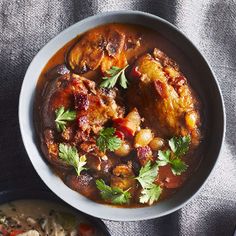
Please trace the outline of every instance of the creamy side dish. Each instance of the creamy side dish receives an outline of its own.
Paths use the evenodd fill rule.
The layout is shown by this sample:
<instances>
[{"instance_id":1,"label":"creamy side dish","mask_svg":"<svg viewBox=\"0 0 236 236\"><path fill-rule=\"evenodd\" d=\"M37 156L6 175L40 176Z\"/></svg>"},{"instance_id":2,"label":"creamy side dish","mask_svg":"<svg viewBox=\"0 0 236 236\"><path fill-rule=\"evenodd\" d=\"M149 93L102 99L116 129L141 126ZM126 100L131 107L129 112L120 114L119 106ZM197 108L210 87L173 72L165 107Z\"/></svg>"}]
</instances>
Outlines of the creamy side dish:
<instances>
[{"instance_id":1,"label":"creamy side dish","mask_svg":"<svg viewBox=\"0 0 236 236\"><path fill-rule=\"evenodd\" d=\"M102 236L103 234L83 216L76 214L76 212L58 204L49 201L39 200L19 200L4 204L0 206L0 235L5 236L73 236Z\"/></svg>"}]
</instances>

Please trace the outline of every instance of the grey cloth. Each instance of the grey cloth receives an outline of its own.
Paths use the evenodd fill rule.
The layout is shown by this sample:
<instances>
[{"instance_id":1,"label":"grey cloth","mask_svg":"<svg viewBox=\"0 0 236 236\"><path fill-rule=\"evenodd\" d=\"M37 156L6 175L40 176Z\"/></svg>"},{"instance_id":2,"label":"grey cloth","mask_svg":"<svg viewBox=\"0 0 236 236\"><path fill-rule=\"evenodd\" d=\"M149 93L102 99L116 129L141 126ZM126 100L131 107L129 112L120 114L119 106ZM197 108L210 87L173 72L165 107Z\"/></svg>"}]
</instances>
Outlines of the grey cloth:
<instances>
[{"instance_id":1,"label":"grey cloth","mask_svg":"<svg viewBox=\"0 0 236 236\"><path fill-rule=\"evenodd\" d=\"M193 236L204 235L221 236L232 235L236 220L236 2L228 0L152 0L73 0L0 0L0 169L1 191L10 188L12 184L19 187L31 185L30 178L36 185L41 183L30 163L24 150L19 131L17 114L18 98L23 77L30 62L42 46L64 29L76 22L88 16L106 11L128 9L145 11L160 16L174 24L192 40L206 58L212 67L222 90L226 107L227 123L227 131L222 153L214 171L204 187L189 203L180 210L170 215L157 219L139 222L118 222L104 221L110 229L111 234L115 236L122 235L146 236L179 235ZM28 171L18 171L24 169Z\"/></svg>"}]
</instances>

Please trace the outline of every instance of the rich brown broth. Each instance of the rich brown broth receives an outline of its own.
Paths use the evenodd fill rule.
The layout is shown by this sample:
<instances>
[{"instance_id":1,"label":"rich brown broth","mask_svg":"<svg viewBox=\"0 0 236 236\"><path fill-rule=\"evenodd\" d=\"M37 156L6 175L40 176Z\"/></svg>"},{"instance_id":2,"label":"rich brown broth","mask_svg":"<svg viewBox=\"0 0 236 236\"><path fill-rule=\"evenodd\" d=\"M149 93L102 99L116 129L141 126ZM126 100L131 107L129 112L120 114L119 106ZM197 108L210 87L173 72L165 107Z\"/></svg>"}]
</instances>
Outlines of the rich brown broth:
<instances>
[{"instance_id":1,"label":"rich brown broth","mask_svg":"<svg viewBox=\"0 0 236 236\"><path fill-rule=\"evenodd\" d=\"M112 175L112 169L119 164L126 164L130 161L137 162L136 151L135 147L127 157L120 157L112 152L107 154L108 158L111 163L111 167L106 178L106 176L95 171L87 173L90 177L84 176L86 182L89 178L89 184L82 182L83 188L91 189L86 193L79 188L71 187L70 184L76 185L78 178L72 170L58 163L53 163L53 157L49 160L47 156L48 150L45 153L45 138L44 133L46 129L50 128L55 133L56 128L51 121L55 119L55 109L59 104L71 108L71 101L66 104L67 97L54 98L54 103L50 103L48 110L50 114L50 122L45 120L45 110L44 109L46 96L49 102L52 101L47 96L48 87L56 77L49 78L48 73L50 71L58 65L66 64L69 68L67 58L74 46L82 40L85 35L79 35L64 46L48 61L39 78L36 93L34 120L40 145L44 155L51 165L57 175L68 185L68 176L72 176L74 180L70 180L69 186L79 192L93 200L102 203L110 203L101 199L98 189L93 189L95 179L103 177L107 183L111 183L109 179ZM140 45L136 49L126 49L123 54L131 68L135 68L136 63L141 67L139 62L143 60L139 58L148 53L152 53L154 48L161 49L169 56L177 61L182 71L186 70L189 71L191 66L188 60L174 44L155 31L141 26L126 24L109 24L90 30L91 34L95 34L102 35L109 27L125 35L125 39L137 39ZM173 195L194 172L198 167L201 162L199 144L202 138L201 131L200 106L200 102L195 93L185 81L183 83L191 97L193 105L193 111L198 115L196 123L195 131L188 129L181 118L180 124L183 124L184 130L175 133L182 134L187 134L191 136L192 140L188 153L181 158L188 166L187 170L180 175L174 175L171 171L170 165L159 167L158 183L167 179L170 181L169 187L164 187L161 195L158 201L165 199ZM152 115L152 119L146 117L141 128L150 128L155 135L165 140L165 144L162 150L166 150L168 147L167 140L172 137L169 130L165 132L165 120L162 127L158 122L153 122L158 124L154 125L152 121L156 119L153 110L146 111L143 107L152 107L147 104L149 98L147 94L147 101L143 101L139 104L137 104L139 113L141 109L141 116L147 116L148 112ZM126 108L123 117L134 107L139 99L143 99L142 95L138 95L137 88L132 83L133 80L129 79L129 86L127 90L119 89L119 97L122 101L121 104ZM97 87L98 86L104 73L100 66L94 70L89 70L84 73L79 74L89 80L95 81ZM132 198L129 204L123 204L122 207L141 207L148 204L142 204L138 202L141 189L137 181L135 184L135 192L131 190ZM58 143L65 142L72 145L72 141L67 141L62 139L59 133L56 133L54 137L58 153ZM173 69L176 64L168 58L166 67L173 66ZM134 143L134 138L127 138L132 146ZM138 163L136 169L140 170L142 164ZM157 156L157 151L152 151L154 156ZM128 74L132 73L132 69L128 69ZM161 99L155 97L153 93L154 100ZM106 126L112 122L108 121L105 125ZM175 129L173 125L170 130ZM92 178L93 184L90 183ZM78 149L79 153L82 150ZM179 77L183 76L182 73Z\"/></svg>"}]
</instances>

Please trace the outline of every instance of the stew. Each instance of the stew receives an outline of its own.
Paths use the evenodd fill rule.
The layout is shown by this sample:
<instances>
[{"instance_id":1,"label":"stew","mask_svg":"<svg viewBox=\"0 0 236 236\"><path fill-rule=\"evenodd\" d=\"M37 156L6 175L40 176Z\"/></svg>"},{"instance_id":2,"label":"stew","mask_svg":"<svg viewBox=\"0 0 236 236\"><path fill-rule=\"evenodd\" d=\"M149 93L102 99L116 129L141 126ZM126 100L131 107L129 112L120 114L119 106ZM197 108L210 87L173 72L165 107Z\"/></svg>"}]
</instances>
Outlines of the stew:
<instances>
[{"instance_id":1,"label":"stew","mask_svg":"<svg viewBox=\"0 0 236 236\"><path fill-rule=\"evenodd\" d=\"M34 119L41 150L47 161L68 187L97 202L126 207L140 207L150 205L167 198L174 194L196 170L200 162L199 146L203 137L201 129L201 103L197 95L193 90L176 62L165 54L160 48L166 48L175 51L176 57L184 55L169 42L170 47L165 46L166 39L156 32L150 29L135 25L123 24L107 24L91 30L77 37L68 43L51 58L42 72L38 82L35 106Z\"/></svg>"}]
</instances>

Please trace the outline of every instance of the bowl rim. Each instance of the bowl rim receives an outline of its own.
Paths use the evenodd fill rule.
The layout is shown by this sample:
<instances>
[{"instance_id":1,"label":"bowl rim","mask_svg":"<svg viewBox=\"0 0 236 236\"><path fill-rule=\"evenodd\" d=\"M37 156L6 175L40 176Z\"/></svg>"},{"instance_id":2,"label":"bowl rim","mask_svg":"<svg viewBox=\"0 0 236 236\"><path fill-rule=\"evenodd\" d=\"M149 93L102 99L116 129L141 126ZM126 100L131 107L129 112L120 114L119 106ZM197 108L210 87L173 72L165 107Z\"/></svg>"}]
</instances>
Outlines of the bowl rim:
<instances>
[{"instance_id":1,"label":"bowl rim","mask_svg":"<svg viewBox=\"0 0 236 236\"><path fill-rule=\"evenodd\" d=\"M225 110L222 93L220 87L211 67L204 57L190 39L183 34L177 27L158 16L148 13L140 11L124 10L119 11L113 11L97 14L84 19L75 23L61 32L55 37L50 40L47 44L40 49L31 62L26 72L22 85L19 97L19 102L18 113L20 130L23 143L29 158L34 168L39 176L51 191L64 201L73 207L87 214L104 219L116 221L134 221L151 219L167 215L180 209L186 204L202 189L210 175L211 175L219 159L222 149L222 145L225 138L225 129L226 125L225 116ZM109 206L108 215L104 215L104 212L100 211L103 206L106 210L106 205L93 202L87 199L90 203L86 204L88 208L84 206L79 206L72 201L67 199L63 194L64 192L60 190L60 186L53 186L44 175L49 170L42 170L36 165L38 164L37 160L32 157L30 147L32 145L36 146L33 140L33 137L28 134L29 129L27 130L25 126L25 110L28 114L30 118L31 114L31 107L25 108L25 101L24 94L27 90L27 85L32 68L37 64L37 61L47 48L50 45L56 44L59 39L71 31L76 29L81 25L85 25L90 22L98 19L115 16L115 15L121 17L125 15L141 16L143 17L150 18L155 21L159 21L174 31L187 41L193 49L200 57L205 66L207 66L209 71L211 74L219 96L219 105L222 111L221 118L222 122L221 127L222 131L220 134L220 140L217 155L211 168L208 173L204 176L204 179L200 185L193 191L189 197L176 206L172 206L170 209L163 212L150 212L147 210L159 204L149 207L131 209L133 208L118 208ZM84 203L84 197L77 193L76 193ZM33 99L36 90L32 91L31 99ZM134 209L142 209L143 214L139 216L140 211ZM72 35L66 42L74 38ZM128 211L132 211L132 214L128 216ZM34 82L38 82L38 75ZM68 191L73 195L73 194L67 186ZM60 45L57 50L61 48L64 45ZM29 122L32 122L32 116L29 120ZM31 137L31 143L27 142ZM112 23L112 21L108 21L105 23ZM44 159L41 154L39 158ZM101 205L102 207L96 207L96 205ZM86 31L96 26L88 28ZM118 216L115 214L119 212ZM55 177L51 176L49 177L53 178Z\"/></svg>"}]
</instances>

